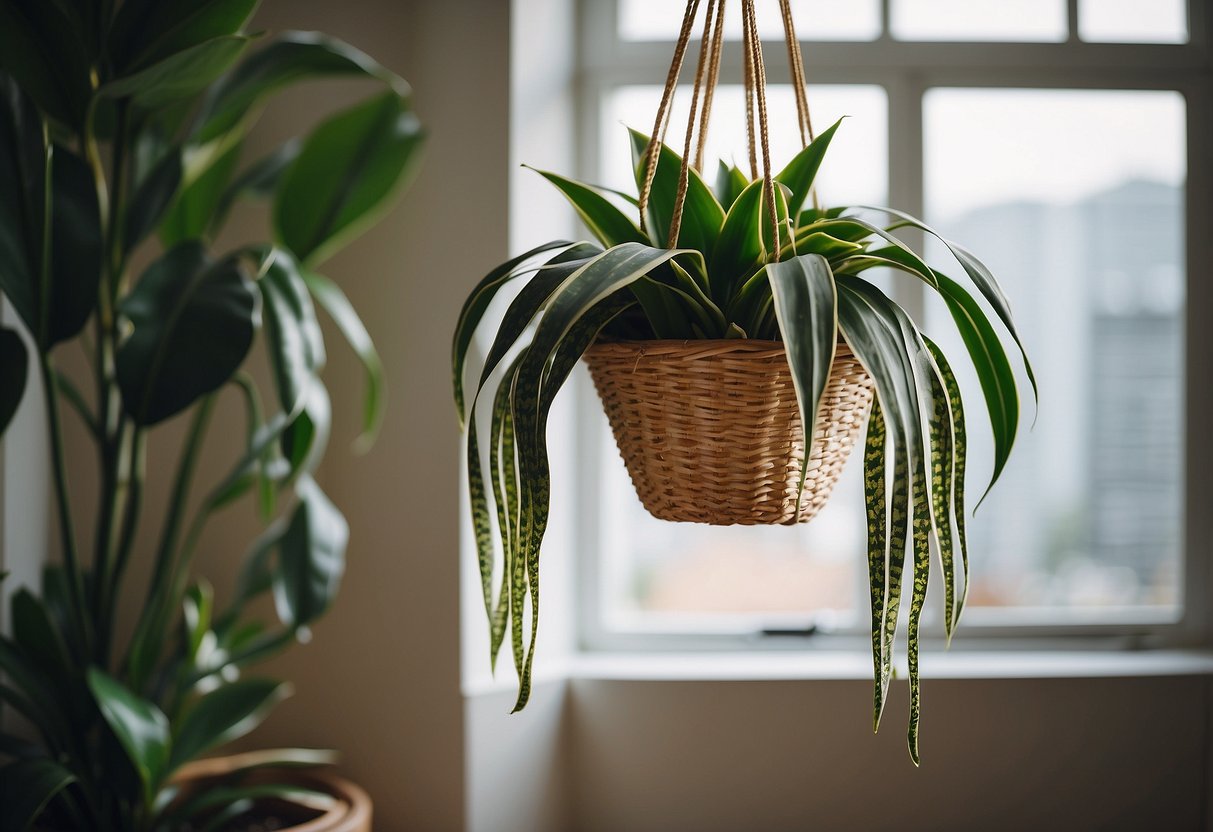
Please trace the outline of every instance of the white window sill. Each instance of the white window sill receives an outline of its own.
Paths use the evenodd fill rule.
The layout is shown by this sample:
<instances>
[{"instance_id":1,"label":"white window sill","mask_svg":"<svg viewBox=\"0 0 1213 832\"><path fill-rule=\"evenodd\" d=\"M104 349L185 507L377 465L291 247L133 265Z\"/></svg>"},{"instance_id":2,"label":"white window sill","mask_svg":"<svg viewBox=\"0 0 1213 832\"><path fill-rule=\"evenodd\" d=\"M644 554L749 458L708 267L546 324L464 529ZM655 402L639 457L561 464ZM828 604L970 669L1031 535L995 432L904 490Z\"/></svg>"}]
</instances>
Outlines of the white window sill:
<instances>
[{"instance_id":1,"label":"white window sill","mask_svg":"<svg viewBox=\"0 0 1213 832\"><path fill-rule=\"evenodd\" d=\"M617 681L871 680L873 666L870 656L856 652L819 652L782 652L663 654L586 653L573 657L565 669L569 679ZM1007 652L922 652L921 676L932 679L982 679L1213 675L1213 651L1191 650L1112 651L1095 650L1055 652L1037 651ZM904 656L896 669L900 677L906 677Z\"/></svg>"}]
</instances>

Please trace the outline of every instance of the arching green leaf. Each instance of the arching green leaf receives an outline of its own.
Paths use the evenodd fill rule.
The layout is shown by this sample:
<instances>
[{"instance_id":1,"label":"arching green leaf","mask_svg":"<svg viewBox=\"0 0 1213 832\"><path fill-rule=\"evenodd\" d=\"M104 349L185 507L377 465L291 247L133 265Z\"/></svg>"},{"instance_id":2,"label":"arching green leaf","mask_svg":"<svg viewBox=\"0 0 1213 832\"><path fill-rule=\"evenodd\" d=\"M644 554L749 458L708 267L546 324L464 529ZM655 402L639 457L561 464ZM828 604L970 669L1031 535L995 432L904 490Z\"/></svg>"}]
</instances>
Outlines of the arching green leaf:
<instances>
[{"instance_id":1,"label":"arching green leaf","mask_svg":"<svg viewBox=\"0 0 1213 832\"><path fill-rule=\"evenodd\" d=\"M273 680L253 678L240 680L220 687L202 697L186 711L174 733L172 754L169 766L170 772L209 750L246 735L260 725L275 705L291 693L289 684Z\"/></svg>"},{"instance_id":2,"label":"arching green leaf","mask_svg":"<svg viewBox=\"0 0 1213 832\"><path fill-rule=\"evenodd\" d=\"M297 628L308 625L326 612L337 592L344 570L344 557L349 531L345 519L310 477L302 477L296 487L299 500L279 544L279 561L274 583L274 598L279 617L288 627Z\"/></svg>"},{"instance_id":3,"label":"arching green leaf","mask_svg":"<svg viewBox=\"0 0 1213 832\"><path fill-rule=\"evenodd\" d=\"M168 773L171 740L168 720L156 705L134 694L120 682L96 668L90 668L88 672L88 684L105 720L118 739L141 778L145 802L150 804L155 791Z\"/></svg>"},{"instance_id":4,"label":"arching green leaf","mask_svg":"<svg viewBox=\"0 0 1213 832\"><path fill-rule=\"evenodd\" d=\"M405 101L394 92L384 93L328 119L308 136L298 157L283 176L274 202L273 219L276 238L306 265L315 265L366 227L368 222L403 182L422 142L423 132L420 123Z\"/></svg>"}]
</instances>

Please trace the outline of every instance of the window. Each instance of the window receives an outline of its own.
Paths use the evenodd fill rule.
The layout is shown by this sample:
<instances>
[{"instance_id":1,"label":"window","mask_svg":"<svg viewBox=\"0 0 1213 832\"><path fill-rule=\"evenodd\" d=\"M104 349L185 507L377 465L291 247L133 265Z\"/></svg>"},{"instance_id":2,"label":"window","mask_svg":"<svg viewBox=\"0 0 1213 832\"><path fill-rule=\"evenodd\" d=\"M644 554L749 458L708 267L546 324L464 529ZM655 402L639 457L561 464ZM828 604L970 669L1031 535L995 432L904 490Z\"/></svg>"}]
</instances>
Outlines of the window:
<instances>
[{"instance_id":1,"label":"window","mask_svg":"<svg viewBox=\"0 0 1213 832\"><path fill-rule=\"evenodd\" d=\"M974 581L960 642L999 637L1142 635L1173 643L1203 616L1208 553L1192 543L1187 507L1198 506L1186 462L1210 442L1192 425L1204 399L1191 396L1210 360L1206 341L1186 331L1200 289L1187 279L1213 213L1209 174L1195 149L1212 147L1209 35L1204 4L1170 0L895 0L841 3L793 2L806 59L814 124L820 128L848 114L818 179L826 204L889 204L916 214L985 258L1007 289L1038 372L1043 404L1038 417L1028 401L1012 464L968 524ZM850 464L828 507L806 526L722 528L657 522L638 503L588 382L581 385L582 637L589 647L729 646L778 630L813 625L821 636L794 645L851 645L868 630L863 504L858 467ZM620 190L631 188L625 125L649 131L683 8L681 0L586 0L581 7L581 175ZM769 80L773 164L779 165L799 148L778 12L758 4ZM740 46L727 44L706 159L744 157ZM886 284L946 350L953 335L946 315L906 280ZM969 508L975 506L989 471L989 437L970 431ZM969 409L984 407L975 381L960 371ZM690 93L676 97L672 125L684 119ZM927 253L942 267L947 259L927 244Z\"/></svg>"}]
</instances>

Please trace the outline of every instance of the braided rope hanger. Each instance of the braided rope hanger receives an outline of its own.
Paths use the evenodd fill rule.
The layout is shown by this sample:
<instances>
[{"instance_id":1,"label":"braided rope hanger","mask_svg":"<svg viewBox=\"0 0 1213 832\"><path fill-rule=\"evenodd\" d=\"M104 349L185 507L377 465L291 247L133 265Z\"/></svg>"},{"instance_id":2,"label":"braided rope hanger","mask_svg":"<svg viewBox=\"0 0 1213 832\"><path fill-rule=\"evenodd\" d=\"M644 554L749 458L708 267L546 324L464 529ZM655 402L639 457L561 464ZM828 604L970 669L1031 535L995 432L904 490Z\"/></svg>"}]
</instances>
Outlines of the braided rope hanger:
<instances>
[{"instance_id":1,"label":"braided rope hanger","mask_svg":"<svg viewBox=\"0 0 1213 832\"><path fill-rule=\"evenodd\" d=\"M676 247L682 222L691 166L701 171L714 94L717 85L724 37L724 13L727 0L706 0L706 9L686 130L675 202L667 237L668 246ZM751 178L757 180L759 149L761 153L764 189L774 244L774 257L777 261L780 253L779 228L770 158L765 65L757 27L754 0L741 0L745 103L748 152ZM670 122L672 101L701 2L697 0L687 0L680 31L649 141L644 154L645 174L638 200L641 230L647 232L647 210L662 145ZM815 139L808 106L802 51L795 33L790 0L779 1L797 112L797 124L803 147ZM814 208L818 205L815 187L812 192Z\"/></svg>"}]
</instances>

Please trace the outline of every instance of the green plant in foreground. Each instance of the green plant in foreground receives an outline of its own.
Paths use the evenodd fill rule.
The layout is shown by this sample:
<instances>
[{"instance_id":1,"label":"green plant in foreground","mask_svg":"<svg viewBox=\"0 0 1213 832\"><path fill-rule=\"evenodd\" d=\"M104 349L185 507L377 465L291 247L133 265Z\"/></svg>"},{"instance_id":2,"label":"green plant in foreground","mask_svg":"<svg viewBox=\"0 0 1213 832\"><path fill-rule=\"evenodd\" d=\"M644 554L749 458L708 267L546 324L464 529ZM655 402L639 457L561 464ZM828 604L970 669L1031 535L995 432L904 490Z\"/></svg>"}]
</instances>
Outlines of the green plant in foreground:
<instances>
[{"instance_id":1,"label":"green plant in foreground","mask_svg":"<svg viewBox=\"0 0 1213 832\"><path fill-rule=\"evenodd\" d=\"M868 270L883 266L924 282L945 301L980 380L994 439L993 485L1005 464L1016 436L1020 405L1012 366L993 322L967 288L930 267L892 232L903 226L936 233L908 215L886 208L806 208L817 171L840 123L835 123L774 176L774 224L764 185L721 161L715 191L691 168L678 239L666 239L675 208L682 159L661 146L643 230L609 198L618 195L550 173L540 173L564 193L600 244L551 242L499 266L478 284L464 306L453 341L455 403L466 427L469 486L493 663L509 630L520 685L515 711L529 699L539 604L539 554L551 507L545 431L552 402L581 355L596 339L775 339L784 341L808 444L840 334L874 379L876 394L864 452L874 675L874 727L879 724L891 676L894 642L908 558L909 614L910 754L918 763L919 629L930 569L930 539L937 540L944 586L944 624L950 639L964 605L969 575L964 525L965 425L959 387L943 354L900 307L863 276ZM531 275L504 313L469 405L465 398L463 373L472 336L495 295L510 281ZM1018 345L1009 305L989 269L962 247L943 241L980 295ZM481 395L491 402L487 477L483 467L475 410ZM638 190L643 184L648 137L630 132ZM500 589L493 597L498 546L503 553ZM529 646L523 646L527 601L531 606ZM894 218L886 227L863 218L873 213ZM526 265L541 254L549 257L537 270ZM1020 345L1023 364L1035 392L1030 364Z\"/></svg>"},{"instance_id":2,"label":"green plant in foreground","mask_svg":"<svg viewBox=\"0 0 1213 832\"><path fill-rule=\"evenodd\" d=\"M31 351L45 394L63 564L46 567L40 592L22 587L11 596L11 636L0 637L0 697L12 733L0 729L0 829L170 830L223 828L263 797L322 798L287 784L245 782L253 768L327 763L330 752L290 748L244 756L244 768L202 794L183 791L171 778L183 764L256 727L290 687L276 680L246 676L246 668L296 642L330 606L342 576L348 525L312 477L328 442L331 402L321 379L326 349L314 306L324 308L366 367L363 443L372 441L383 411L380 363L363 324L339 287L315 270L324 259L370 224L407 179L422 138L407 84L363 53L323 34L290 32L263 39L243 32L257 0L134 0L84 3L0 0L0 289L18 315L18 329L0 328L0 434L22 399ZM361 79L369 95L259 159L243 159L246 138L271 94L298 81L321 77ZM244 497L254 497L266 528L248 553L231 598L217 598L206 580L192 576L190 560L210 517ZM128 567L136 552L147 467L148 433L179 414L188 414L188 426L147 586L132 586ZM226 390L238 395L247 409L246 446L225 477L192 499L194 474L217 398ZM76 413L98 452L99 497L90 544L74 522L67 480L85 466L64 459L64 404ZM272 240L216 252L216 240L235 201L263 197L271 203ZM273 390L265 402L245 360L260 332ZM59 372L59 354L73 343L90 359L87 385ZM119 608L140 610L130 640L117 639L115 623ZM252 604L271 593L278 621L262 621Z\"/></svg>"}]
</instances>

